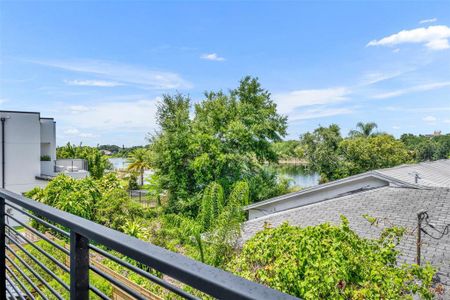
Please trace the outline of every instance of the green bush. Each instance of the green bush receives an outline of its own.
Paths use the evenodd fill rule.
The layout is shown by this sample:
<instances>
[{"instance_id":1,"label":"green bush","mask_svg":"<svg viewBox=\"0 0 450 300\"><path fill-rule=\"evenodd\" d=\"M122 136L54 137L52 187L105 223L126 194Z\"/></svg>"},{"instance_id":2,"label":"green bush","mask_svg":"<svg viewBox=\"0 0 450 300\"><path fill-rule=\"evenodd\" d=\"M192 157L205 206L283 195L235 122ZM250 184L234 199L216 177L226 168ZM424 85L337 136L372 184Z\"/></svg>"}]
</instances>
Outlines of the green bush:
<instances>
[{"instance_id":1,"label":"green bush","mask_svg":"<svg viewBox=\"0 0 450 300\"><path fill-rule=\"evenodd\" d=\"M48 155L43 155L40 157L40 161L51 161L51 157Z\"/></svg>"},{"instance_id":2,"label":"green bush","mask_svg":"<svg viewBox=\"0 0 450 300\"><path fill-rule=\"evenodd\" d=\"M247 279L258 282L273 288L304 299L412 299L415 294L419 295L423 298L429 299L433 296L430 289L435 270L429 265L422 267L415 265L397 265L398 252L395 247L403 233L403 229L394 227L386 229L378 239L366 239L360 237L350 229L348 220L342 216L342 223L339 227L327 224L302 228L291 226L285 223L277 228L266 228L244 244L242 251L228 266L231 271Z\"/></svg>"}]
</instances>

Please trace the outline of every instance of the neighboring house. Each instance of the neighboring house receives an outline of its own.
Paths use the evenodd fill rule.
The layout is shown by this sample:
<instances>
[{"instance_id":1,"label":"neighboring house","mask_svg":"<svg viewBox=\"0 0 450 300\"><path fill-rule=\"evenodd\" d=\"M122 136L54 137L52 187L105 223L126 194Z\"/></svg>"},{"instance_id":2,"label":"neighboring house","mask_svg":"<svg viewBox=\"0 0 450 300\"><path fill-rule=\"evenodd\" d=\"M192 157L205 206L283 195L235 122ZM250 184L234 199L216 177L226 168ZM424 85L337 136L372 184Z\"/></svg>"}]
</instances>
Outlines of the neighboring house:
<instances>
[{"instance_id":1,"label":"neighboring house","mask_svg":"<svg viewBox=\"0 0 450 300\"><path fill-rule=\"evenodd\" d=\"M56 127L53 118L42 118L38 112L4 111L0 111L1 127L0 137L2 141L0 149L0 155L2 162L2 167L0 173L0 179L2 187L17 193L22 193L28 191L37 186L45 187L49 179L57 175L58 173L63 172L73 177L82 178L88 176L87 166L84 160L56 160Z\"/></svg>"},{"instance_id":2,"label":"neighboring house","mask_svg":"<svg viewBox=\"0 0 450 300\"><path fill-rule=\"evenodd\" d=\"M446 225L450 223L450 159L433 162L427 162L373 171L343 179L249 205L245 208L249 213L249 220L243 224L243 241L249 239L267 224L275 227L285 222L297 226L310 226L328 222L335 224L340 224L340 215L346 216L349 220L351 228L364 237L378 237L384 227L393 225L405 227L407 232L398 248L401 252L400 262L414 263L416 256L416 241L418 218L417 213L424 210L429 214L430 221L436 228L443 230ZM445 286L446 296L450 298L450 233L437 240L423 233L422 238L422 262L429 262L438 269L438 280ZM366 214L375 217L379 220L379 226L373 226L362 216ZM426 227L426 231L433 235L438 236L430 227Z\"/></svg>"}]
</instances>

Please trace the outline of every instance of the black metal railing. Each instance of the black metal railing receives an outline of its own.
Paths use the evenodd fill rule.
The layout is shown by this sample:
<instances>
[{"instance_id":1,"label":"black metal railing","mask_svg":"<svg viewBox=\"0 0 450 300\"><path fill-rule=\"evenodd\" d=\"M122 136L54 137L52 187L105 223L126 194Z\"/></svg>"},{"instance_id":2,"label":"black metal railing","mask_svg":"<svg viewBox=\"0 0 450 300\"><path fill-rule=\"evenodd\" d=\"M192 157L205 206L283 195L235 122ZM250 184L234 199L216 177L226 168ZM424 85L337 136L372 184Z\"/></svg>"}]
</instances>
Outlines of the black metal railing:
<instances>
[{"instance_id":1,"label":"black metal railing","mask_svg":"<svg viewBox=\"0 0 450 300\"><path fill-rule=\"evenodd\" d=\"M133 299L149 299L135 285L126 283L106 272L92 261L93 254L102 256L171 293L172 298L198 299L205 295L221 299L296 299L296 298L191 259L82 218L32 200L0 188L0 240L5 246L0 248L0 255L2 259L0 274L0 299L74 299L87 299L91 296L106 299L111 299L90 281L90 274L96 274ZM26 230L55 250L59 256L66 256L71 263L66 264L25 235L21 231ZM30 226L28 220L33 220L71 245L69 249L42 231ZM118 253L128 259L120 258L112 253ZM65 279L56 274L67 273ZM136 262L141 268L131 263L130 260ZM15 212L22 214L22 218L18 217ZM13 221L16 226L7 223Z\"/></svg>"}]
</instances>

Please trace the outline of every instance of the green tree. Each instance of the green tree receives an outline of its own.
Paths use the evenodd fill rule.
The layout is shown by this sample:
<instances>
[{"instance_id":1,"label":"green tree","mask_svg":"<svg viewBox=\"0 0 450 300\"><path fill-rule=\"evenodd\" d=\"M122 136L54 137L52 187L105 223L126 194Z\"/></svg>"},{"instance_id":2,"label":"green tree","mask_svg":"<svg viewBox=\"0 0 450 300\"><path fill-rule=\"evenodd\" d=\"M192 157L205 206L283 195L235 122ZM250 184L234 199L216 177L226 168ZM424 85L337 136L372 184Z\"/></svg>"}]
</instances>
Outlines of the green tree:
<instances>
[{"instance_id":1,"label":"green tree","mask_svg":"<svg viewBox=\"0 0 450 300\"><path fill-rule=\"evenodd\" d=\"M395 227L385 229L378 239L366 239L359 236L350 229L348 220L342 217L342 223L339 227L327 223L319 225L301 228L290 226L286 223L276 228L265 228L244 244L242 252L228 264L229 269L238 275L303 299L412 299L414 294L430 300L433 296L431 291L432 279L435 271L431 266L401 265L397 264L397 257L399 253L396 247L405 229Z\"/></svg>"},{"instance_id":2,"label":"green tree","mask_svg":"<svg viewBox=\"0 0 450 300\"><path fill-rule=\"evenodd\" d=\"M127 168L128 171L133 172L138 172L140 175L140 182L142 186L144 183L144 171L150 169L151 167L151 154L150 150L143 148L138 148L136 149L130 153L128 158L129 164Z\"/></svg>"},{"instance_id":3,"label":"green tree","mask_svg":"<svg viewBox=\"0 0 450 300\"><path fill-rule=\"evenodd\" d=\"M301 136L300 140L305 157L313 169L320 173L322 182L339 178L344 177L348 174L343 174L342 163L339 150L339 145L343 139L340 132L340 126L333 124L328 127L320 127L316 129L311 133L309 132Z\"/></svg>"},{"instance_id":4,"label":"green tree","mask_svg":"<svg viewBox=\"0 0 450 300\"><path fill-rule=\"evenodd\" d=\"M423 135L403 134L400 139L403 142L414 157L416 161L426 161L431 160L445 159L450 157L450 134L445 135L427 136Z\"/></svg>"},{"instance_id":5,"label":"green tree","mask_svg":"<svg viewBox=\"0 0 450 300\"><path fill-rule=\"evenodd\" d=\"M349 135L351 137L366 137L373 136L377 135L377 132L374 132L375 128L376 130L378 126L376 123L372 122L365 123L361 122L358 122L355 130L350 130Z\"/></svg>"},{"instance_id":6,"label":"green tree","mask_svg":"<svg viewBox=\"0 0 450 300\"><path fill-rule=\"evenodd\" d=\"M384 134L366 138L364 137L360 137L344 140L340 143L339 147L342 154L342 160L346 163L341 167L345 169L345 173L349 175L354 175L371 170L396 166L405 163L412 162L412 158L405 145L400 141L389 135Z\"/></svg>"},{"instance_id":7,"label":"green tree","mask_svg":"<svg viewBox=\"0 0 450 300\"><path fill-rule=\"evenodd\" d=\"M216 182L223 187L225 194L228 194L235 183L241 180L251 178L262 172L262 163L277 161L277 155L271 144L275 141L280 141L286 133L286 118L278 114L276 110L276 105L271 98L270 93L263 89L256 78L246 77L240 81L239 87L226 94L222 92L212 92L206 93L206 99L196 105L193 118L189 118L190 106L190 99L179 94L172 96L164 96L158 109L157 118L161 130L151 138L151 148L155 155L155 163L156 171L161 179L162 187L168 191L169 203L169 208L179 210L182 204L190 203L193 211L199 208L200 203L198 195L212 182ZM271 185L276 187L276 181Z\"/></svg>"}]
</instances>

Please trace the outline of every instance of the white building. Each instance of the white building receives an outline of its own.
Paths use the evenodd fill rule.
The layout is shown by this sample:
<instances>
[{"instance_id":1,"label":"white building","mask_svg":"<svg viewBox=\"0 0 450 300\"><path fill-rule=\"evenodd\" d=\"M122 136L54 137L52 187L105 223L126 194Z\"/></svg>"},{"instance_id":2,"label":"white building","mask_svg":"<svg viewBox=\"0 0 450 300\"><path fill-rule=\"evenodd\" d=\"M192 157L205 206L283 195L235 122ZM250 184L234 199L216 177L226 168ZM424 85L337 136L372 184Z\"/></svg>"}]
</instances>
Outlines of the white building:
<instances>
[{"instance_id":1,"label":"white building","mask_svg":"<svg viewBox=\"0 0 450 300\"><path fill-rule=\"evenodd\" d=\"M42 118L38 112L4 111L0 111L1 126L0 133L1 142L0 153L1 164L0 177L1 187L5 188L17 193L22 193L28 191L37 186L45 186L50 178L60 172L64 172L73 177L82 178L88 175L86 164L84 160L56 160L56 124L52 118Z\"/></svg>"}]
</instances>

